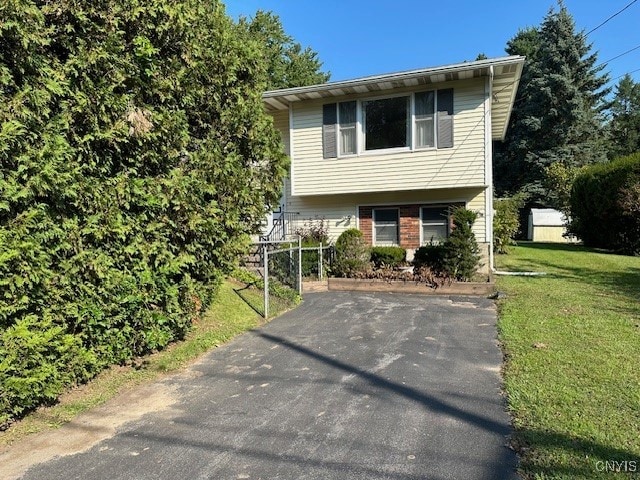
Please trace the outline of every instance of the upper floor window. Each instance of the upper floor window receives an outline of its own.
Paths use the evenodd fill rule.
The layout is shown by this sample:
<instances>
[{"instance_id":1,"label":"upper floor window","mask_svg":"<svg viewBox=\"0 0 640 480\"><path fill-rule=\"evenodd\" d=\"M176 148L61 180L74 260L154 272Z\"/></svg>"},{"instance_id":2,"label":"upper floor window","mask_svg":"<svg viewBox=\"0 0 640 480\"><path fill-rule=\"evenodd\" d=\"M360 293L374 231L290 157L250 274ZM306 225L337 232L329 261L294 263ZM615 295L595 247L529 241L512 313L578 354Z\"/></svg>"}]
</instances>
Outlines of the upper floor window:
<instances>
[{"instance_id":1,"label":"upper floor window","mask_svg":"<svg viewBox=\"0 0 640 480\"><path fill-rule=\"evenodd\" d=\"M369 151L396 149L449 148L453 147L453 88L398 96L327 104L323 106L323 158L333 158L346 155L353 155Z\"/></svg>"},{"instance_id":2,"label":"upper floor window","mask_svg":"<svg viewBox=\"0 0 640 480\"><path fill-rule=\"evenodd\" d=\"M364 129L364 150L375 150L410 146L409 126L410 122L410 96L403 96L376 100L363 101L362 105Z\"/></svg>"}]
</instances>

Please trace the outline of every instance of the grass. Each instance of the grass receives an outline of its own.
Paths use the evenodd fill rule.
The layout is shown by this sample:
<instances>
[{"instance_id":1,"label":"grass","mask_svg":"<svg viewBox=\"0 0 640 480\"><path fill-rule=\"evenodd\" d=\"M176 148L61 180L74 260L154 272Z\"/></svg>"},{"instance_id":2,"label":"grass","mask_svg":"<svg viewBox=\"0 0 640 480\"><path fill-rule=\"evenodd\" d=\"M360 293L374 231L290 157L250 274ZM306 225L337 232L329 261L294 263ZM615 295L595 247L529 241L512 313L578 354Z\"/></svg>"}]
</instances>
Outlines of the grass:
<instances>
[{"instance_id":1,"label":"grass","mask_svg":"<svg viewBox=\"0 0 640 480\"><path fill-rule=\"evenodd\" d=\"M548 272L544 277L498 277L498 288L509 296L500 302L499 332L505 355L505 387L516 432L513 442L521 457L520 472L525 478L546 479L639 478L640 467L640 258L615 255L569 245L531 244L514 248L513 253L496 258L500 270Z\"/></svg>"},{"instance_id":2,"label":"grass","mask_svg":"<svg viewBox=\"0 0 640 480\"><path fill-rule=\"evenodd\" d=\"M31 434L58 427L68 422L79 414L104 403L119 393L141 384L157 380L166 374L185 367L206 352L228 341L237 335L265 323L262 317L263 302L262 291L249 284L230 279L223 283L216 299L203 317L193 328L184 341L174 343L164 350L138 359L130 366L114 366L104 371L88 383L75 388L62 395L58 403L52 406L38 409L0 433L0 447L9 445ZM298 297L282 298L271 296L270 309L271 316L276 316L295 306Z\"/></svg>"}]
</instances>

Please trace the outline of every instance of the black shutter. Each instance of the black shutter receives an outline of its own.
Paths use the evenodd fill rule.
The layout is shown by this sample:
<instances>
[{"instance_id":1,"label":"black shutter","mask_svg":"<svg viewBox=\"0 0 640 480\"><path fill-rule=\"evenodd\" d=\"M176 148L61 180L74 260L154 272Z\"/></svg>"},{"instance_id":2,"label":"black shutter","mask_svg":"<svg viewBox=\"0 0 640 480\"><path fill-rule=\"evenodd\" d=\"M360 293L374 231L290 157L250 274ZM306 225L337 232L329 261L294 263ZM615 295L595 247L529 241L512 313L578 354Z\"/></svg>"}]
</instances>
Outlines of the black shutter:
<instances>
[{"instance_id":1,"label":"black shutter","mask_svg":"<svg viewBox=\"0 0 640 480\"><path fill-rule=\"evenodd\" d=\"M331 104L325 104L323 107L323 127L322 131L323 137L323 158L337 158L337 140L336 142L337 134L336 135L337 127L337 106L336 102Z\"/></svg>"},{"instance_id":2,"label":"black shutter","mask_svg":"<svg viewBox=\"0 0 640 480\"><path fill-rule=\"evenodd\" d=\"M453 89L437 90L437 123L437 136L438 134L437 145L438 148L449 148L453 147Z\"/></svg>"}]
</instances>

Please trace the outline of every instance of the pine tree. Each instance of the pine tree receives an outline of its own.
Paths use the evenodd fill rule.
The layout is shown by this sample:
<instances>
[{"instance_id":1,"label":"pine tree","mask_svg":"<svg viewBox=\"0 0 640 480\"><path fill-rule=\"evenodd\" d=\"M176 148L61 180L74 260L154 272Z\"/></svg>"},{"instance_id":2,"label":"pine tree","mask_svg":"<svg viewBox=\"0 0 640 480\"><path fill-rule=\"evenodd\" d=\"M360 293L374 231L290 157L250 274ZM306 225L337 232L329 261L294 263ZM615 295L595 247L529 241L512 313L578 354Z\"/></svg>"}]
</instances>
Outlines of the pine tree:
<instances>
[{"instance_id":1,"label":"pine tree","mask_svg":"<svg viewBox=\"0 0 640 480\"><path fill-rule=\"evenodd\" d=\"M530 133L528 125L524 122L523 107L530 97L533 67L538 57L540 38L540 33L537 28L531 27L519 31L507 44L506 51L509 55L518 55L526 57L526 60L517 92L505 140L494 144L494 184L497 197L507 197L514 194L533 181L531 170L525 161L528 150L527 140Z\"/></svg>"},{"instance_id":2,"label":"pine tree","mask_svg":"<svg viewBox=\"0 0 640 480\"><path fill-rule=\"evenodd\" d=\"M522 87L519 91L511 125L515 126L508 143L501 152L502 158L498 161L496 176L509 167L509 161L513 162L517 174L509 186L511 191L522 189L530 193L532 200L543 204L552 205L555 201L555 193L549 189L545 181L547 168L556 162L570 169L605 160L605 146L602 132L603 112L605 105L607 75L601 73L605 65L597 65L597 57L583 32L576 32L574 20L561 1L557 12L551 9L537 30L538 48L533 47L530 40L536 36L531 32L517 36L510 46L522 49L530 49L534 56L528 60L527 74L523 78Z\"/></svg>"},{"instance_id":3,"label":"pine tree","mask_svg":"<svg viewBox=\"0 0 640 480\"><path fill-rule=\"evenodd\" d=\"M453 228L449 236L443 244L443 266L445 271L453 278L460 281L470 281L477 272L480 260L479 247L472 229L473 224L477 218L477 213L463 207L459 207L454 209L451 215L453 224Z\"/></svg>"},{"instance_id":4,"label":"pine tree","mask_svg":"<svg viewBox=\"0 0 640 480\"><path fill-rule=\"evenodd\" d=\"M613 158L624 156L640 151L640 83L635 83L628 73L621 79L616 87L615 96L610 107L611 119L608 126L610 135L609 156Z\"/></svg>"}]
</instances>

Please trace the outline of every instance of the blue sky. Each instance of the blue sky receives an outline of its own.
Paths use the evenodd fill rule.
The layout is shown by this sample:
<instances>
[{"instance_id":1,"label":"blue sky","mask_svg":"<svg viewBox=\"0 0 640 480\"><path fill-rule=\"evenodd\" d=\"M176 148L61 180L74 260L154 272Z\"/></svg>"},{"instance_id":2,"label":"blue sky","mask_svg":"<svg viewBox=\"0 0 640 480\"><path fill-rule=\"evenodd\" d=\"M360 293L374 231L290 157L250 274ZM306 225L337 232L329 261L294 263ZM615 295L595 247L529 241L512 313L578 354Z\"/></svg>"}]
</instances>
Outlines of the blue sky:
<instances>
[{"instance_id":1,"label":"blue sky","mask_svg":"<svg viewBox=\"0 0 640 480\"><path fill-rule=\"evenodd\" d=\"M341 80L376 74L454 63L475 59L480 51L491 57L506 55L504 49L507 41L521 28L539 25L550 8L556 6L555 0L460 0L440 2L431 2L424 0L399 0L393 1L371 0L224 0L228 14L237 19L238 15L251 16L260 9L274 12L280 17L286 31L300 43L317 51L324 64L323 69L331 72L331 80ZM599 61L605 61L640 45L640 0L588 36L594 49L599 52ZM589 31L633 0L565 0L565 4L573 16L579 30ZM634 51L610 62L607 69L611 79L640 68L640 47ZM636 81L640 81L640 71L631 74Z\"/></svg>"}]
</instances>

